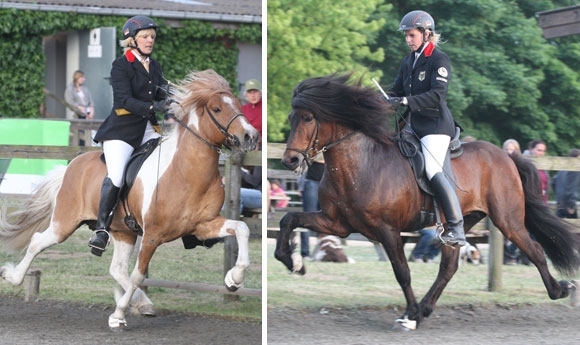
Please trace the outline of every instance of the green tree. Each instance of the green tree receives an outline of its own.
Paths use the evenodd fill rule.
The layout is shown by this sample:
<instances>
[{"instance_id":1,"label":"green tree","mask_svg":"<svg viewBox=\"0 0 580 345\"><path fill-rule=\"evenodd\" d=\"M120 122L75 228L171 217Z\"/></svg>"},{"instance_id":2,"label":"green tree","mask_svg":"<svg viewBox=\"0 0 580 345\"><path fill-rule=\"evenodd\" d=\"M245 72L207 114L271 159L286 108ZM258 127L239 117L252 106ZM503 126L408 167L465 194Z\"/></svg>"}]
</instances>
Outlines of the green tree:
<instances>
[{"instance_id":1,"label":"green tree","mask_svg":"<svg viewBox=\"0 0 580 345\"><path fill-rule=\"evenodd\" d=\"M580 141L577 134L580 129L579 103L570 99L578 94L578 37L570 36L550 41L545 40L537 22L536 13L574 4L570 1L553 1L545 0L506 2L499 0L412 0L396 8L399 18L409 11L420 8L430 13L436 21L436 31L442 34L444 43L439 46L451 57L453 76L449 89L448 104L457 121L464 129L464 133L499 145L507 138L516 138L524 148L528 141L538 138L546 140L551 154L565 154L570 147L580 147ZM393 42L395 26L381 31L381 38L388 53L396 51L400 44ZM381 67L387 80L394 77L396 68L387 53L387 58Z\"/></svg>"},{"instance_id":2,"label":"green tree","mask_svg":"<svg viewBox=\"0 0 580 345\"><path fill-rule=\"evenodd\" d=\"M371 49L370 44L375 42L378 31L386 22L381 14L388 6L381 6L382 0L357 1L309 0L294 1L290 0L269 0L268 4L267 45L267 105L268 140L275 142L284 141L288 125L286 117L290 109L291 91L296 84L305 78L340 72L354 72L357 76L366 73L380 78L381 72L376 69L376 63L383 60L383 49L379 47Z\"/></svg>"},{"instance_id":3,"label":"green tree","mask_svg":"<svg viewBox=\"0 0 580 345\"><path fill-rule=\"evenodd\" d=\"M524 147L531 139L542 138L548 143L549 155L565 155L571 147L580 147L580 103L577 99L580 89L580 35L568 36L556 39L545 40L536 13L578 4L571 0L519 0L513 1L491 0L411 0L405 1L387 0L375 11L376 3L366 9L361 3L358 13L346 7L355 5L308 1L288 7L287 0L269 1L268 22L268 119L269 140L278 141L284 139L292 88L299 81L304 78L353 69L353 63L368 67L374 77L382 76L381 84L388 86L394 79L402 59L410 53L403 36L398 30L400 19L410 11L421 8L434 16L437 32L442 34L443 42L439 47L451 57L452 75L447 103L457 121L464 129L464 133L500 145L506 138L515 138ZM348 19L358 18L366 23L375 20L380 27L378 35L365 31L366 43L372 52L384 54L384 59L378 60L341 55L344 51L322 51L318 48L339 50L339 47L318 44L328 31L345 38L345 33L332 31L334 22L324 20L324 14L334 19L334 14L344 17L341 8L349 13Z\"/></svg>"}]
</instances>

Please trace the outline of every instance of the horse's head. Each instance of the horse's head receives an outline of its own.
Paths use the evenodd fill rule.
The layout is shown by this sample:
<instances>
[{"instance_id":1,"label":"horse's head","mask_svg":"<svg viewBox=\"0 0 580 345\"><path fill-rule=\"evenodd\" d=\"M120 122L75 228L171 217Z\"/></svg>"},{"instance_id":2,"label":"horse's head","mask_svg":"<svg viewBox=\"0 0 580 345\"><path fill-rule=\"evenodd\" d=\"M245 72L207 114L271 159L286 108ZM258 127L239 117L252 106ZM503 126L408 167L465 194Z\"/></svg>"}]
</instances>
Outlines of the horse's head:
<instances>
[{"instance_id":1,"label":"horse's head","mask_svg":"<svg viewBox=\"0 0 580 345\"><path fill-rule=\"evenodd\" d=\"M176 102L171 106L171 110L175 116L178 123L203 142L212 148L218 150L223 145L233 150L247 152L255 149L259 139L258 131L252 126L242 114L240 102L233 94L227 81L213 70L192 72L172 90L172 96Z\"/></svg>"},{"instance_id":2,"label":"horse's head","mask_svg":"<svg viewBox=\"0 0 580 345\"><path fill-rule=\"evenodd\" d=\"M304 162L309 163L318 155L323 153L347 139L356 132L360 132L379 141L387 141L388 123L386 114L392 112L388 103L383 101L374 89L363 87L360 80L349 84L350 74L340 75L332 75L307 79L298 84L293 91L292 109L289 115L290 131L282 163L287 168L301 174Z\"/></svg>"},{"instance_id":3,"label":"horse's head","mask_svg":"<svg viewBox=\"0 0 580 345\"><path fill-rule=\"evenodd\" d=\"M294 107L288 117L291 127L290 135L287 141L287 146L283 156L282 164L288 169L292 170L299 174L301 173L305 163L309 164L317 155L321 153L319 145L320 141L320 127L321 123L317 120L312 112L304 109L294 109Z\"/></svg>"}]
</instances>

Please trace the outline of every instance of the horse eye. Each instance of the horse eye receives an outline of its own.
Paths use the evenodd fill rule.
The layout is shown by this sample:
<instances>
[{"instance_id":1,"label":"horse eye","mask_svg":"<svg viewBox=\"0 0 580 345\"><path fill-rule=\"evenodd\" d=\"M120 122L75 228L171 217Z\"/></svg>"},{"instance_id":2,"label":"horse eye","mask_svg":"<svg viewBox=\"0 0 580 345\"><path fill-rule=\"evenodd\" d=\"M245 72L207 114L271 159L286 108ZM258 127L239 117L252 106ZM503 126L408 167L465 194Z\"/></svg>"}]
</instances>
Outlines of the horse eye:
<instances>
[{"instance_id":1,"label":"horse eye","mask_svg":"<svg viewBox=\"0 0 580 345\"><path fill-rule=\"evenodd\" d=\"M314 116L312 114L308 113L303 115L303 120L306 122L312 122L314 120Z\"/></svg>"},{"instance_id":2,"label":"horse eye","mask_svg":"<svg viewBox=\"0 0 580 345\"><path fill-rule=\"evenodd\" d=\"M222 112L221 111L221 109L217 107L215 107L214 109L213 107L213 112L216 113Z\"/></svg>"}]
</instances>

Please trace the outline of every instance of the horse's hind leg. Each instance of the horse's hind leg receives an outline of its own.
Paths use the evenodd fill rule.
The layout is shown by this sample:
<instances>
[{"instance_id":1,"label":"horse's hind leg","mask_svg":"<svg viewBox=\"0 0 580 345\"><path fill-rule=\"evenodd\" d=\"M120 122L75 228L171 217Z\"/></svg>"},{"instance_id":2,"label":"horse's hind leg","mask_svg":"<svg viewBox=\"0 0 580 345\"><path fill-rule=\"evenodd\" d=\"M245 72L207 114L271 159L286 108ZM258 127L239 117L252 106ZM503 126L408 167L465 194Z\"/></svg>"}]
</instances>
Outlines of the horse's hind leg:
<instances>
[{"instance_id":1,"label":"horse's hind leg","mask_svg":"<svg viewBox=\"0 0 580 345\"><path fill-rule=\"evenodd\" d=\"M533 240L530 236L526 228L521 224L513 224L512 221L508 228L507 225L495 225L500 229L508 229L511 231L502 231L511 242L512 242L528 257L529 261L535 265L541 277L550 298L555 300L556 299L567 297L569 293L570 284L565 281L560 282L557 280L550 274L544 250L541 244Z\"/></svg>"},{"instance_id":2,"label":"horse's hind leg","mask_svg":"<svg viewBox=\"0 0 580 345\"><path fill-rule=\"evenodd\" d=\"M54 228L51 224L48 229L43 232L34 233L29 244L25 255L18 265L14 266L9 262L0 268L0 276L8 282L16 286L22 283L25 275L35 257L44 250L64 240L55 233Z\"/></svg>"},{"instance_id":3,"label":"horse's hind leg","mask_svg":"<svg viewBox=\"0 0 580 345\"><path fill-rule=\"evenodd\" d=\"M428 317L433 311L437 302L448 283L456 272L458 268L459 250L457 247L443 246L441 252L441 259L438 274L433 284L427 293L422 299L419 305L419 309L424 317Z\"/></svg>"}]
</instances>

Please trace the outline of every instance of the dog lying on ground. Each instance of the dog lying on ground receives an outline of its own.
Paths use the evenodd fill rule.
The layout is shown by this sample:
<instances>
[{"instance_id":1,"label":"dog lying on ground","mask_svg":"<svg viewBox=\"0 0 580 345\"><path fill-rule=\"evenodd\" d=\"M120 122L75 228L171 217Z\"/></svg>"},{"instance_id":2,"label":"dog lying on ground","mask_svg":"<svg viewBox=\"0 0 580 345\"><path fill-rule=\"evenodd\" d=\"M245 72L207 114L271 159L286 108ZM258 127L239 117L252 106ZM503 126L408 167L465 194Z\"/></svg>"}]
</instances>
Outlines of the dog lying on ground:
<instances>
[{"instance_id":1,"label":"dog lying on ground","mask_svg":"<svg viewBox=\"0 0 580 345\"><path fill-rule=\"evenodd\" d=\"M331 262L344 263L354 263L355 261L346 255L341 244L341 240L339 237L331 235L325 235L327 236L320 237L317 244L312 257L313 261Z\"/></svg>"},{"instance_id":2,"label":"dog lying on ground","mask_svg":"<svg viewBox=\"0 0 580 345\"><path fill-rule=\"evenodd\" d=\"M466 263L470 263L475 265L479 265L482 261L481 254L479 250L474 246L468 243L464 246L460 248L459 259L459 264Z\"/></svg>"}]
</instances>

